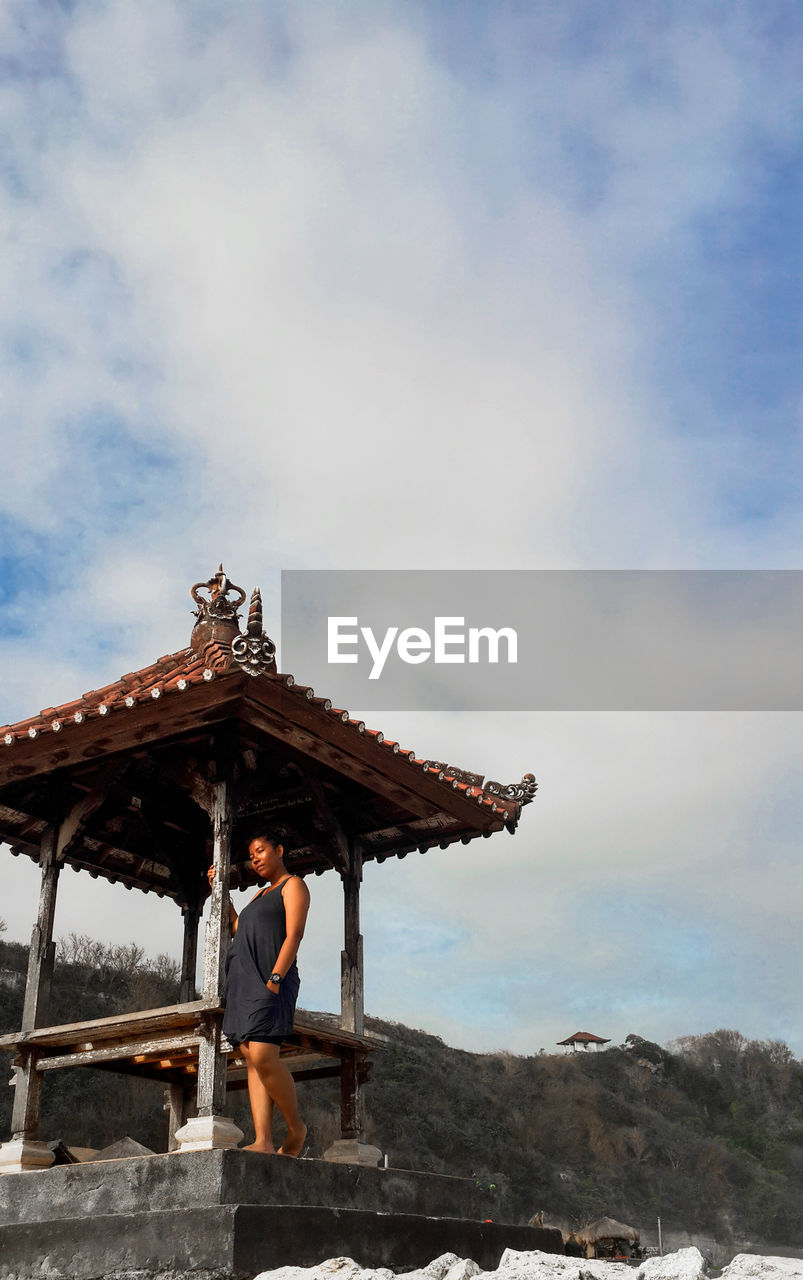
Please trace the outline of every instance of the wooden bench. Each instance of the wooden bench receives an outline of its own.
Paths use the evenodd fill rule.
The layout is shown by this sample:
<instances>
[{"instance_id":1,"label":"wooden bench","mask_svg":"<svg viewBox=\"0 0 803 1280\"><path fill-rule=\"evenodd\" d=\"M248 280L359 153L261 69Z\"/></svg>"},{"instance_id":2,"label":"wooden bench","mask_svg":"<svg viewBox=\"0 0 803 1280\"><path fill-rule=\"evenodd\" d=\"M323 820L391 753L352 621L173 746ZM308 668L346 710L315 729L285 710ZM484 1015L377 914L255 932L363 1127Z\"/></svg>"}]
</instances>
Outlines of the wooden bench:
<instances>
[{"instance_id":1,"label":"wooden bench","mask_svg":"<svg viewBox=\"0 0 803 1280\"><path fill-rule=\"evenodd\" d=\"M91 1066L163 1081L166 1086L170 1113L169 1146L175 1148L174 1132L185 1122L197 1080L200 1042L217 1037L223 1009L217 1000L201 999L183 1004L0 1035L0 1048L17 1053L13 1065L35 1071L41 1078L50 1071L68 1067ZM342 1134L349 1135L361 1126L354 1109L370 1070L369 1056L383 1040L377 1035L358 1035L342 1029L336 1016L298 1010L294 1025L294 1043L281 1044L280 1056L297 1081L336 1077L340 1079ZM221 1036L219 1049L227 1055L226 1088L235 1090L248 1087L243 1056Z\"/></svg>"}]
</instances>

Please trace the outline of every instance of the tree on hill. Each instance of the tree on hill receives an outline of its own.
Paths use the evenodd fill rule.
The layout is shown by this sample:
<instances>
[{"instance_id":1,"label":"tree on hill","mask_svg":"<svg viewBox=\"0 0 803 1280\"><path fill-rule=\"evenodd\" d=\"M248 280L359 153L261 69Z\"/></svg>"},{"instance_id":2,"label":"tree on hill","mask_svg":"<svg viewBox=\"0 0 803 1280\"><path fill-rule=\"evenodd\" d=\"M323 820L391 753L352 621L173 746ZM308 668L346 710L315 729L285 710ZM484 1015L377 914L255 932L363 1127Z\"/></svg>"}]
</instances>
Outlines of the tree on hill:
<instances>
[{"instance_id":1,"label":"tree on hill","mask_svg":"<svg viewBox=\"0 0 803 1280\"><path fill-rule=\"evenodd\" d=\"M488 1216L526 1223L539 1208L578 1227L605 1215L645 1228L659 1212L667 1229L703 1232L725 1241L729 1230L737 1240L803 1246L798 1187L803 1173L803 1066L782 1042L750 1040L730 1029L684 1038L665 1048L632 1033L623 1045L588 1055L470 1054L420 1030L368 1018L367 1024L388 1038L374 1057L373 1078L367 1087L368 1139L389 1155L391 1166L474 1178L487 1195ZM161 1085L106 1071L79 1069L46 1073L42 1133L76 1145L103 1147L128 1133L154 1150L165 1150L167 1129ZM148 958L137 944L101 945L80 934L62 941L54 981L52 1019L57 1023L173 1003L178 997L178 967L170 957ZM337 1081L301 1082L299 1090L314 1155L320 1155L340 1133ZM3 984L2 1031L19 1027L28 948L0 940L0 978ZM230 1095L229 1106L241 1129L251 1132L247 1099L241 1091ZM0 1091L0 1139L9 1130L11 1090Z\"/></svg>"}]
</instances>

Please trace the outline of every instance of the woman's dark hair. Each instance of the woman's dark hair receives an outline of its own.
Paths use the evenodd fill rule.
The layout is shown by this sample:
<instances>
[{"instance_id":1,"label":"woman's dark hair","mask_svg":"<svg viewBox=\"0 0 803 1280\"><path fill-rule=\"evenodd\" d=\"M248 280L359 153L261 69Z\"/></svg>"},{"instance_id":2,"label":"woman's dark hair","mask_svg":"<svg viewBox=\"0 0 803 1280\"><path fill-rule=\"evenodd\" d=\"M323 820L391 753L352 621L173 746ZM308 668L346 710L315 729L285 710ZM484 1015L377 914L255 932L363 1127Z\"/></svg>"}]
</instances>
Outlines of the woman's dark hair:
<instances>
[{"instance_id":1,"label":"woman's dark hair","mask_svg":"<svg viewBox=\"0 0 803 1280\"><path fill-rule=\"evenodd\" d=\"M275 827L268 824L256 825L248 834L246 842L246 848L250 848L250 843L256 839L261 839L275 846L285 846L286 842L286 833L279 827Z\"/></svg>"}]
</instances>

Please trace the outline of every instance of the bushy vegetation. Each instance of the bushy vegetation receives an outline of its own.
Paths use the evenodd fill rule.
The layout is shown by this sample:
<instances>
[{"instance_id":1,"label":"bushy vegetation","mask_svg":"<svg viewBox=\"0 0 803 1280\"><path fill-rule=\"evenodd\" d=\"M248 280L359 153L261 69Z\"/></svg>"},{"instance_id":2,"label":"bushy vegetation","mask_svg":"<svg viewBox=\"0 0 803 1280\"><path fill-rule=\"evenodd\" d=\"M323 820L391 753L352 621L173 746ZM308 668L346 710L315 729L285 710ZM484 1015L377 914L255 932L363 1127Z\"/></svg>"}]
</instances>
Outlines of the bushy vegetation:
<instances>
[{"instance_id":1,"label":"bushy vegetation","mask_svg":"<svg viewBox=\"0 0 803 1280\"><path fill-rule=\"evenodd\" d=\"M128 1134L154 1150L166 1149L166 1121L163 1086L110 1071L75 1068L50 1072L43 1085L41 1133L48 1138L59 1138L69 1145L101 1148ZM178 1000L179 972L177 964L165 955L151 960L137 944L117 945L100 944L83 935L71 934L58 945L49 1022L53 1025L171 1004ZM28 948L21 944L0 941L0 1031L16 1030L21 1022ZM0 1140L8 1136L13 1098L11 1089L0 1089ZM1 1054L0 1063L4 1081L10 1078L11 1055Z\"/></svg>"},{"instance_id":2,"label":"bushy vegetation","mask_svg":"<svg viewBox=\"0 0 803 1280\"><path fill-rule=\"evenodd\" d=\"M393 1166L475 1177L488 1191L489 1217L502 1200L505 1218L525 1221L539 1209L577 1225L606 1213L642 1228L660 1215L667 1227L729 1239L803 1246L799 1193L803 1168L803 1066L780 1041L751 1041L731 1030L684 1038L665 1048L634 1035L602 1052L525 1056L502 1053L477 1055L450 1048L436 1037L403 1026L368 1019L368 1027L388 1038L384 1048L376 1054L372 1081L367 1088L368 1139L387 1153ZM44 1088L42 1134L76 1145L102 1147L128 1134L155 1150L166 1149L166 1122L163 1087L107 1071L79 1069L49 1073ZM165 956L150 961L136 945L108 947L74 935L61 944L54 985L51 1022L58 1023L173 1003L178 997L178 967ZM312 1154L319 1155L339 1134L338 1083L323 1080L300 1085L302 1109L309 1124ZM17 1028L21 1015L27 947L0 941L2 1030ZM232 1113L247 1134L251 1130L246 1095L239 1092L231 1097ZM12 1090L0 1092L0 1135L8 1134Z\"/></svg>"}]
</instances>

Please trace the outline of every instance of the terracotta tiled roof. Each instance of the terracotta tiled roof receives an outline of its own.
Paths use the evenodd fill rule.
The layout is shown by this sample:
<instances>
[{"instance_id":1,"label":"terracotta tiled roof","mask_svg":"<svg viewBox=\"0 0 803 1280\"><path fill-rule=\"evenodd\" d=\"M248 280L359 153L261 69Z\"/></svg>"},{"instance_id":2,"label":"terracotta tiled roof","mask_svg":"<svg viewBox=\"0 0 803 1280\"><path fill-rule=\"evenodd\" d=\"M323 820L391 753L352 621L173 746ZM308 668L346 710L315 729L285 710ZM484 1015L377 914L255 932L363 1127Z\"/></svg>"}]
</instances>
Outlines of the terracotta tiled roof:
<instances>
[{"instance_id":1,"label":"terracotta tiled roof","mask_svg":"<svg viewBox=\"0 0 803 1280\"><path fill-rule=\"evenodd\" d=\"M230 656L218 645L208 647L202 656L188 648L163 657L139 671L122 676L119 680L100 689L88 691L82 697L55 707L46 708L37 715L0 728L0 746L12 747L17 740L27 737L32 739L44 734L60 733L74 724L81 724L92 717L103 717L118 709L130 709L148 699L155 700L166 694L182 692L192 685L211 680L230 665Z\"/></svg>"},{"instance_id":2,"label":"terracotta tiled roof","mask_svg":"<svg viewBox=\"0 0 803 1280\"><path fill-rule=\"evenodd\" d=\"M609 1039L602 1038L586 1031L580 1031L564 1040L556 1044L566 1046L576 1043L596 1043L600 1044L609 1043Z\"/></svg>"},{"instance_id":3,"label":"terracotta tiled roof","mask_svg":"<svg viewBox=\"0 0 803 1280\"><path fill-rule=\"evenodd\" d=\"M120 714L148 702L177 697L191 687L215 680L243 680L246 688L250 683L240 666L232 661L231 647L225 643L211 642L200 653L188 648L161 657L145 668L122 676L119 680L66 703L44 709L38 714L0 728L0 758L19 741L70 732L71 728L97 718ZM364 722L351 717L346 710L334 707L328 698L316 696L313 689L296 683L292 674L258 674L257 679L278 682L327 716L334 716L386 752L398 755L440 782L462 793L509 824L516 824L522 805L533 799L537 785L532 775L526 775L521 783L505 786L443 762L421 758L395 741L386 739L381 731L367 728Z\"/></svg>"}]
</instances>

